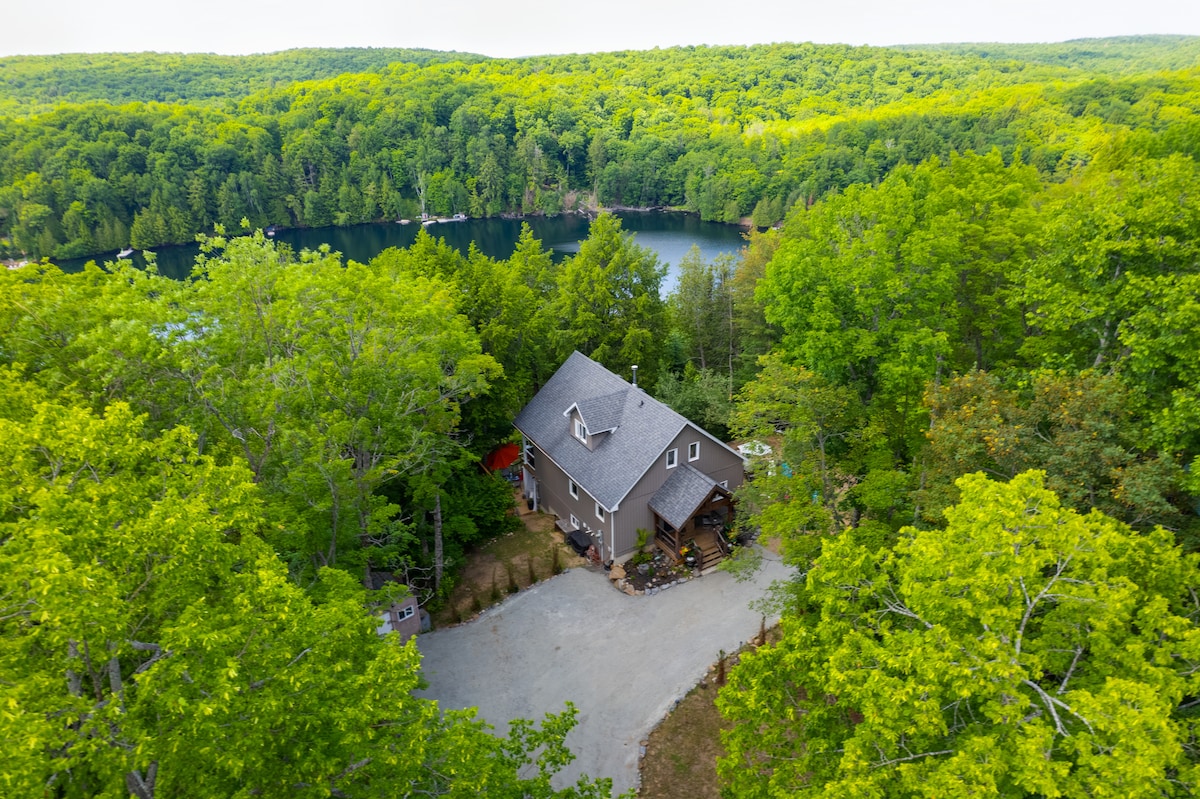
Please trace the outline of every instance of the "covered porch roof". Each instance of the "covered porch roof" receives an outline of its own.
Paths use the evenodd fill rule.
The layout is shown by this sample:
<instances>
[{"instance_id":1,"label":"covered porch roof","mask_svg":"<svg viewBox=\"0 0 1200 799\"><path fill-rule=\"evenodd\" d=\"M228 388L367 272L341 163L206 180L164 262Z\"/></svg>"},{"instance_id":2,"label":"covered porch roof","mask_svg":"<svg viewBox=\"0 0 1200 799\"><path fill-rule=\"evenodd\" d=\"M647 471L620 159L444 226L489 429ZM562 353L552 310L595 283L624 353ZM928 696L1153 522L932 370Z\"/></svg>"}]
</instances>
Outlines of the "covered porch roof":
<instances>
[{"instance_id":1,"label":"covered porch roof","mask_svg":"<svg viewBox=\"0 0 1200 799\"><path fill-rule=\"evenodd\" d=\"M651 510L677 530L683 529L691 518L717 493L729 498L731 493L722 487L709 476L688 465L680 465L652 497L648 503Z\"/></svg>"}]
</instances>

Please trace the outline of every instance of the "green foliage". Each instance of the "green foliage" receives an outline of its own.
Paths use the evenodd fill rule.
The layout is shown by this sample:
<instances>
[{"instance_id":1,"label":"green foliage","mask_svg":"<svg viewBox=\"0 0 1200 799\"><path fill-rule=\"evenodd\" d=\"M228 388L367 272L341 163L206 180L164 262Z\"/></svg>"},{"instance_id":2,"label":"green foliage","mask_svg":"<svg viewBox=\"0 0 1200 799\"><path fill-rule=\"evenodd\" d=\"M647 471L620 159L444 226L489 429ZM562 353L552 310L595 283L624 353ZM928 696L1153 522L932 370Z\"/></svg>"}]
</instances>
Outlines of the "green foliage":
<instances>
[{"instance_id":1,"label":"green foliage","mask_svg":"<svg viewBox=\"0 0 1200 799\"><path fill-rule=\"evenodd\" d=\"M673 206L723 222L775 223L789 210L856 184L876 184L897 168L956 153L997 149L1008 162L1019 156L1049 178L1063 179L1134 130L1156 136L1156 155L1196 151L1187 123L1197 106L1196 75L1156 71L1185 68L1195 39L1173 40L1170 58L1159 41L1097 43L1095 51L1068 47L1070 64L1056 64L1066 46L1028 47L1005 56L932 48L905 50L810 44L696 48L503 60L404 50L292 51L265 56L89 55L0 59L0 236L28 255L65 257L142 246L187 242L216 223L266 225L345 225L424 212L439 214L555 213L580 206ZM1126 74L1108 78L1117 62Z\"/></svg>"},{"instance_id":2,"label":"green foliage","mask_svg":"<svg viewBox=\"0 0 1200 799\"><path fill-rule=\"evenodd\" d=\"M1162 523L1178 531L1185 517L1170 503L1182 474L1168 456L1141 452L1128 389L1114 376L1086 372L1077 376L1037 371L1014 387L1005 387L995 375L970 373L931 390L932 422L921 511L927 521L940 521L944 509L958 501L952 481L960 474L982 471L998 479L1009 479L1031 468L1046 472L1046 485L1066 504L1084 513L1092 507L1142 530Z\"/></svg>"},{"instance_id":3,"label":"green foliage","mask_svg":"<svg viewBox=\"0 0 1200 799\"><path fill-rule=\"evenodd\" d=\"M655 383L655 394L658 399L721 440L729 438L729 420L731 409L730 382L728 377L711 370L693 368L690 363L682 375L678 376L670 372L663 373Z\"/></svg>"},{"instance_id":4,"label":"green foliage","mask_svg":"<svg viewBox=\"0 0 1200 799\"><path fill-rule=\"evenodd\" d=\"M552 796L549 776L571 758L562 743L576 716L572 707L536 726L518 721L505 739L493 737L469 712L442 713L434 702L417 698L419 654L413 644L378 636L359 581L339 571L321 570L308 592L297 586L261 537L271 522L246 464L197 455L195 435L180 427L156 437L125 404L115 403L102 414L40 399L38 389L10 371L0 386L0 463L0 592L5 606L0 618L1 736L22 744L11 751L1 779L10 795L163 796L391 796L418 791ZM582 795L602 796L607 785L580 784Z\"/></svg>"},{"instance_id":5,"label":"green foliage","mask_svg":"<svg viewBox=\"0 0 1200 799\"><path fill-rule=\"evenodd\" d=\"M484 60L480 56L415 49L381 48L324 48L320 49L296 49L261 55L238 56L146 52L133 54L70 54L39 56L17 56L0 59L0 96L9 103L0 110L16 111L27 107L48 107L65 102L81 103L86 101L192 103L241 99L268 86L279 89L298 82L332 78L345 73L378 72L397 62L421 66L444 61L474 62Z\"/></svg>"},{"instance_id":6,"label":"green foliage","mask_svg":"<svg viewBox=\"0 0 1200 799\"><path fill-rule=\"evenodd\" d=\"M718 765L728 790L739 796L1097 795L1191 796L1199 779L1186 707L1200 690L1195 664L1200 657L1195 556L1183 557L1162 530L1142 535L1096 511L1084 516L1062 506L1035 471L999 484L975 474L960 479L961 503L947 511L946 530L905 529L896 548L866 548L852 537L829 538L808 575L803 596L808 615L784 619L781 643L744 655L717 703L734 725L723 737L728 754Z\"/></svg>"},{"instance_id":7,"label":"green foliage","mask_svg":"<svg viewBox=\"0 0 1200 799\"><path fill-rule=\"evenodd\" d=\"M1167 524L1185 541L1194 536L1196 483L1180 467L1200 458L1200 413L1191 350L1197 219L1185 199L1196 193L1197 165L1187 156L1147 157L1142 143L1119 143L1063 183L1043 185L1033 169L1017 160L1007 165L997 152L898 169L874 187L860 186L793 213L756 294L783 335L774 357L813 372L830 389L854 392L863 411L856 436L836 452L785 453L795 478L780 477L744 492L784 536L824 523L796 499L817 490L846 504L829 519L835 530L868 519L895 526L906 516L927 523L956 500L951 481L965 471L984 469L1002 478L1039 467L1067 503L1082 510L1094 507L1139 527ZM789 397L777 387L795 383L768 362L734 411L734 434L759 437L788 427ZM1079 374L1086 369L1104 370L1108 375ZM1057 378L1039 371L1055 365Z\"/></svg>"},{"instance_id":8,"label":"green foliage","mask_svg":"<svg viewBox=\"0 0 1200 799\"><path fill-rule=\"evenodd\" d=\"M1084 72L1098 72L1114 74L1126 74L1148 71L1178 70L1190 68L1200 61L1200 39L1188 36L1155 35L1151 36L1119 36L1100 39L1081 39L1052 44L960 44L901 46L900 50L953 52L976 55L1003 63L1023 62L1060 66Z\"/></svg>"},{"instance_id":9,"label":"green foliage","mask_svg":"<svg viewBox=\"0 0 1200 799\"><path fill-rule=\"evenodd\" d=\"M986 156L956 156L945 166L935 161L895 172L876 187L856 186L791 218L785 236L760 285L760 297L766 301L768 318L783 328L783 346L826 380L855 388L864 404L872 405L899 462L911 457L921 445L921 432L929 424L920 403L926 382L950 370L993 367L1010 362L1021 340L1021 311L1008 284L1029 254L1028 232L1034 220L1031 199L1038 186L1036 172L1019 164L1006 165L997 152Z\"/></svg>"},{"instance_id":10,"label":"green foliage","mask_svg":"<svg viewBox=\"0 0 1200 799\"><path fill-rule=\"evenodd\" d=\"M853 473L847 471L845 457L864 440L864 420L857 397L851 389L837 385L803 367L789 363L778 353L762 357L760 375L741 389L732 418L732 430L736 440L775 441L782 437L783 451L774 453L768 468L755 470L755 478L738 492L751 515L748 524L759 525L767 536L783 536L786 557L801 563L815 553L812 534L835 533L850 523L849 491L856 481Z\"/></svg>"},{"instance_id":11,"label":"green foliage","mask_svg":"<svg viewBox=\"0 0 1200 799\"><path fill-rule=\"evenodd\" d=\"M636 550L643 550L646 546L650 538L650 531L644 528L638 528L636 531Z\"/></svg>"},{"instance_id":12,"label":"green foliage","mask_svg":"<svg viewBox=\"0 0 1200 799\"><path fill-rule=\"evenodd\" d=\"M1050 193L1044 212L1048 218L1040 244L1041 254L1031 262L1024 294L1030 308L1029 321L1042 334L1028 339L1026 349L1031 356L1053 364L1079 368L1105 366L1123 357L1121 335L1132 316L1142 310L1146 291L1156 281L1177 279L1196 274L1200 268L1200 214L1190 200L1200 189L1200 167L1189 157L1176 155L1161 159L1128 157L1114 169L1102 164L1086 170L1077 179Z\"/></svg>"},{"instance_id":13,"label":"green foliage","mask_svg":"<svg viewBox=\"0 0 1200 799\"><path fill-rule=\"evenodd\" d=\"M693 246L677 266L678 282L669 299L673 328L685 337L688 362L699 369L723 372L732 380L734 366L739 356L733 288L734 267L732 258L723 255L711 264L702 259L698 247Z\"/></svg>"},{"instance_id":14,"label":"green foliage","mask_svg":"<svg viewBox=\"0 0 1200 799\"><path fill-rule=\"evenodd\" d=\"M462 456L450 435L460 422L458 403L483 392L498 369L454 307L443 282L404 271L348 264L327 253L307 253L298 261L288 261L260 234L229 241L218 256L201 257L186 326L176 345L185 353L183 371L203 414L196 424L241 452L255 469L256 479L282 498L301 525L272 541L281 552L310 558L314 565L334 565L351 555L348 566L358 569L363 545L386 540L396 532L390 522L397 510L378 490L387 482L430 473Z\"/></svg>"},{"instance_id":15,"label":"green foliage","mask_svg":"<svg viewBox=\"0 0 1200 799\"><path fill-rule=\"evenodd\" d=\"M618 374L631 375L631 366L638 365L646 379L640 381L649 391L653 375L657 374L666 321L659 289L664 272L653 253L635 244L631 235L623 232L618 217L602 213L590 226L588 238L581 243L579 253L563 266L558 277L555 300L550 309L551 318L559 320L552 336L560 363L576 349Z\"/></svg>"}]
</instances>

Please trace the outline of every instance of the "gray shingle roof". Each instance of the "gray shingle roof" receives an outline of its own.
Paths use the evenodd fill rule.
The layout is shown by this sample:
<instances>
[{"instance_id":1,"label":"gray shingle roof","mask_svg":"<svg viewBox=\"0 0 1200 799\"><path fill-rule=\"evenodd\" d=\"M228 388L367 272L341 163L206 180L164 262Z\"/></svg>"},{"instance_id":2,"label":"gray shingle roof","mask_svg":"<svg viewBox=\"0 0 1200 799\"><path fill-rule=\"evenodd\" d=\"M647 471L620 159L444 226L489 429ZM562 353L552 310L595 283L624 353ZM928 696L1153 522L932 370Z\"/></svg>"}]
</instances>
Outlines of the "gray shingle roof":
<instances>
[{"instance_id":1,"label":"gray shingle roof","mask_svg":"<svg viewBox=\"0 0 1200 799\"><path fill-rule=\"evenodd\" d=\"M618 504L688 422L684 417L580 353L574 352L519 414L513 424L609 512ZM590 431L604 430L610 422L614 428L592 451L571 435L568 421L563 414L573 405L578 407Z\"/></svg>"},{"instance_id":2,"label":"gray shingle roof","mask_svg":"<svg viewBox=\"0 0 1200 799\"><path fill-rule=\"evenodd\" d=\"M619 426L625 403L630 387L616 392L602 396L580 400L577 404L577 408L590 434L613 430Z\"/></svg>"},{"instance_id":3,"label":"gray shingle roof","mask_svg":"<svg viewBox=\"0 0 1200 799\"><path fill-rule=\"evenodd\" d=\"M674 528L680 529L704 502L718 484L706 475L688 465L682 465L674 469L671 475L651 498L648 505Z\"/></svg>"}]
</instances>

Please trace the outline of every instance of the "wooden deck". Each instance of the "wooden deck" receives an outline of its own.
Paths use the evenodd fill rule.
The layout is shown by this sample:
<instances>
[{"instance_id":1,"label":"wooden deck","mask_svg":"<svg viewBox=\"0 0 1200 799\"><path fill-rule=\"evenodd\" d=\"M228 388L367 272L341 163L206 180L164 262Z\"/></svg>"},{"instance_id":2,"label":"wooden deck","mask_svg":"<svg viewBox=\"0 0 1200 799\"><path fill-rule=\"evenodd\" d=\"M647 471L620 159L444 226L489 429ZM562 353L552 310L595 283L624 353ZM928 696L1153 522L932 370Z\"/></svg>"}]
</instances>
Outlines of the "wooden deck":
<instances>
[{"instance_id":1,"label":"wooden deck","mask_svg":"<svg viewBox=\"0 0 1200 799\"><path fill-rule=\"evenodd\" d=\"M691 532L687 540L677 542L661 533L654 538L659 549L669 556L677 563L682 562L683 558L678 553L678 548L686 544L690 541L694 541L699 552L697 562L700 569L705 570L719 563L728 553L728 546L721 535L720 528L714 525L697 525Z\"/></svg>"}]
</instances>

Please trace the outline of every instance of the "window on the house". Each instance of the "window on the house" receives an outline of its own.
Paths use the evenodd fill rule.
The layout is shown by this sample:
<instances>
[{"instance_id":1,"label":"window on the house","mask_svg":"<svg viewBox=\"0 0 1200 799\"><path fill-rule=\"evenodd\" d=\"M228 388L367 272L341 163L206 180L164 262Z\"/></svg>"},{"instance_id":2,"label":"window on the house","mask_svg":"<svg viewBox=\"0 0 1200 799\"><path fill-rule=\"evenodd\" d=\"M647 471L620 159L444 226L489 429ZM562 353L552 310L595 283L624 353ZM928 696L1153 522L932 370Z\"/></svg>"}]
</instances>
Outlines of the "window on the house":
<instances>
[{"instance_id":1,"label":"window on the house","mask_svg":"<svg viewBox=\"0 0 1200 799\"><path fill-rule=\"evenodd\" d=\"M579 520L572 514L569 518L570 525L573 531L581 528L580 527Z\"/></svg>"},{"instance_id":2,"label":"window on the house","mask_svg":"<svg viewBox=\"0 0 1200 799\"><path fill-rule=\"evenodd\" d=\"M577 419L574 422L574 436L582 442L586 443L587 439L587 431L585 426L581 420Z\"/></svg>"},{"instance_id":3,"label":"window on the house","mask_svg":"<svg viewBox=\"0 0 1200 799\"><path fill-rule=\"evenodd\" d=\"M728 480L724 480L719 482L719 485L723 488L728 489Z\"/></svg>"},{"instance_id":4,"label":"window on the house","mask_svg":"<svg viewBox=\"0 0 1200 799\"><path fill-rule=\"evenodd\" d=\"M577 485L571 480L569 480L568 485L568 489L570 494L573 498L578 499L579 497L579 490Z\"/></svg>"},{"instance_id":5,"label":"window on the house","mask_svg":"<svg viewBox=\"0 0 1200 799\"><path fill-rule=\"evenodd\" d=\"M700 455L700 442L691 442L688 446L688 462L697 460Z\"/></svg>"},{"instance_id":6,"label":"window on the house","mask_svg":"<svg viewBox=\"0 0 1200 799\"><path fill-rule=\"evenodd\" d=\"M666 451L666 467L668 470L677 466L678 451L676 447Z\"/></svg>"},{"instance_id":7,"label":"window on the house","mask_svg":"<svg viewBox=\"0 0 1200 799\"><path fill-rule=\"evenodd\" d=\"M402 621L411 617L414 615L414 608L411 606L407 606L398 613L398 619Z\"/></svg>"},{"instance_id":8,"label":"window on the house","mask_svg":"<svg viewBox=\"0 0 1200 799\"><path fill-rule=\"evenodd\" d=\"M602 522L605 520L605 512L603 508L597 503L595 505L595 513L597 518Z\"/></svg>"}]
</instances>

